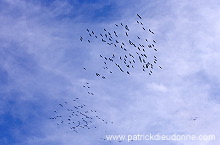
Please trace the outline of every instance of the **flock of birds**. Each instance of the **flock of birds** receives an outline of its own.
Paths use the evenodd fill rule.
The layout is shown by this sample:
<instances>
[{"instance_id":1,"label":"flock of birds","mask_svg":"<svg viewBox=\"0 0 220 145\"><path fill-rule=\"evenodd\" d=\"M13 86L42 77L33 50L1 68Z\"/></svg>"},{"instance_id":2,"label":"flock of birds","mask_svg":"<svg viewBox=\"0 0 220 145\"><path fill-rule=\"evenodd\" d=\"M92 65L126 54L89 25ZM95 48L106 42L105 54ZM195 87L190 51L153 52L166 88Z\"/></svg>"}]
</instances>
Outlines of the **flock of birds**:
<instances>
[{"instance_id":1,"label":"flock of birds","mask_svg":"<svg viewBox=\"0 0 220 145\"><path fill-rule=\"evenodd\" d=\"M158 50L156 47L156 40L142 37L141 38L142 34L154 35L155 33L150 29L145 28L145 26L142 21L142 17L137 13L138 20L136 22L137 25L134 32L141 32L141 34L134 36L130 27L126 24L121 23L114 25L118 29L111 32L104 29L104 33L95 33L94 31L87 29L89 39L80 36L80 41L88 43L98 40L102 43L106 45L107 48L114 47L111 49L112 53L108 56L103 55L105 54L98 54L103 62L102 68L109 74L113 74L115 72L112 70L117 70L130 76L133 70L140 69L145 73L151 76L156 66L161 69L163 68L157 64L158 60L156 54ZM97 111L93 109L89 109L86 104L80 103L79 98L75 98L70 102L63 102L59 104L52 117L49 117L50 120L54 120L58 126L66 126L77 134L81 130L86 129L90 130L98 128L97 123L99 121L106 125L113 124L113 121L108 121L101 117ZM86 90L89 95L95 95L90 88L90 83L87 82L81 86L86 89ZM106 74L101 74L100 72L96 72L95 75L100 78L104 79L108 78ZM87 71L86 66L82 70ZM104 137L100 139L107 141ZM118 69L113 69L113 66ZM118 142L122 142L120 139ZM106 50L109 52L109 49ZM137 29L140 28L140 30Z\"/></svg>"},{"instance_id":2,"label":"flock of birds","mask_svg":"<svg viewBox=\"0 0 220 145\"><path fill-rule=\"evenodd\" d=\"M156 47L156 43L155 39L151 40L148 38L142 38L141 35L146 33L148 30L150 34L154 35L155 33L150 29L147 30L144 25L142 21L141 23L142 18L138 13L137 15L139 19L135 22L141 27L135 27L135 32L138 32L137 28L138 28L142 29L141 34L134 37L132 34L131 30L128 25L122 23L118 24L115 24L117 30L113 30L113 32L108 31L104 28L104 33L96 34L94 31L87 29L89 39L86 39L81 36L80 37L80 41L85 42L92 43L94 39L96 39L107 45L114 48L106 50L108 51L112 51L113 49L113 53L108 56L103 56L105 55L101 54L99 56L103 61L103 69L108 70L108 73L112 74L113 72L111 68L109 67L109 63L112 63L117 69L123 73L127 73L129 76L131 73L131 69L133 69L138 68L137 64L138 65L142 66L140 67L142 71L148 73L146 74L152 75L153 71L153 70L157 64L158 60L157 55L151 55L159 50ZM102 78L102 79L106 79L106 75L102 75L98 72L96 72L95 76ZM161 70L163 68L162 67L158 65ZM84 66L84 70L88 70L85 68Z\"/></svg>"},{"instance_id":3,"label":"flock of birds","mask_svg":"<svg viewBox=\"0 0 220 145\"><path fill-rule=\"evenodd\" d=\"M50 117L49 118L49 119L54 120L56 120L56 124L59 126L66 126L70 129L74 131L75 133L79 133L80 129L93 129L97 128L96 124L94 124L98 121L100 121L105 124L113 124L112 120L111 122L107 121L98 115L98 113L96 110L88 109L87 105L85 104L80 104L79 98L76 98L71 101L73 102L65 102L58 104L59 107L55 110L54 111L54 116Z\"/></svg>"}]
</instances>

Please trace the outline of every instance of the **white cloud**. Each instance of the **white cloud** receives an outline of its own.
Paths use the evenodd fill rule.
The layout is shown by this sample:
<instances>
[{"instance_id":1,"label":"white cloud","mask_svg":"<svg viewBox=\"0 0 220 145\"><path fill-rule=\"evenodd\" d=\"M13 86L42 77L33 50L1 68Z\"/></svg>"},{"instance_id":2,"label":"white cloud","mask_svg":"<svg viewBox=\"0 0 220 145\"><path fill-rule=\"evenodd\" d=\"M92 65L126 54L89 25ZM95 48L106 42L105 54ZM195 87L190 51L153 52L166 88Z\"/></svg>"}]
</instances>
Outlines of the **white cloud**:
<instances>
[{"instance_id":1,"label":"white cloud","mask_svg":"<svg viewBox=\"0 0 220 145\"><path fill-rule=\"evenodd\" d=\"M0 41L1 69L7 72L8 82L0 87L3 91L1 105L2 113L7 112L16 118L20 119L25 122L20 128L31 133L28 137L21 131L14 133L21 140L21 144L33 144L70 144L77 142L81 144L97 144L104 135L104 130L113 133L147 133L151 132L168 133L180 132L186 134L190 133L201 134L218 134L219 111L218 88L219 81L219 70L218 66L219 58L218 42L219 30L219 9L217 1L186 1L182 2L176 1L145 2L147 1L133 2L121 1L115 4L119 16L111 21L99 23L95 20L89 23L82 18L88 7L85 3L80 11L75 9L73 3L57 1L49 7L29 2L21 2L7 1L8 5L0 16ZM79 35L86 35L86 28L93 28L98 34L104 27L112 32L114 23L126 22L131 30L137 30L134 20L138 12L142 14L144 24L156 32L154 38L157 42L158 52L158 61L164 69L156 69L151 77L135 69L130 76L121 74L112 64L113 75L104 80L97 79L94 74L101 69L97 64L102 64L99 58L100 53L107 54L115 51L107 50L106 46L98 42L88 45L79 41ZM95 123L101 127L96 130L96 135L92 132L86 131L81 134L74 134L67 128L58 127L47 118L60 102L72 100L72 96L79 96L82 102L86 103L88 107L96 109L106 120L112 120L116 123L111 126L106 126L99 122ZM81 86L88 81L96 95L88 96ZM198 142L166 142L165 144L185 145L196 144ZM75 17L57 18L61 15L67 15L72 12L79 14ZM199 142L199 144L210 145L220 144L218 140L214 142ZM139 34L139 31L133 31L134 35ZM83 71L83 67L87 67L87 71ZM15 7L19 12L12 11ZM138 144L147 144L143 141ZM194 117L199 117L195 122ZM13 105L9 109L7 105ZM152 141L152 145L158 143ZM96 4L97 8L102 7Z\"/></svg>"}]
</instances>

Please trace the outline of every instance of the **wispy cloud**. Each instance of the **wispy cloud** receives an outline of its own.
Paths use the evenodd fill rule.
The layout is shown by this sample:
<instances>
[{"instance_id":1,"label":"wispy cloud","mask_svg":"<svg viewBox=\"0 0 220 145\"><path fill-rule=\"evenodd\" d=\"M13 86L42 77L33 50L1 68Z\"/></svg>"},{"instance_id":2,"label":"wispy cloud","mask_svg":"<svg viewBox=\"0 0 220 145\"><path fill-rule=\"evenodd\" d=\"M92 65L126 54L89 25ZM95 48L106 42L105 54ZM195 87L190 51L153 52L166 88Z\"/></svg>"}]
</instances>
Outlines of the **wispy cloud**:
<instances>
[{"instance_id":1,"label":"wispy cloud","mask_svg":"<svg viewBox=\"0 0 220 145\"><path fill-rule=\"evenodd\" d=\"M72 2L68 1L40 2L34 1L30 2L24 1L15 2L10 0L1 1L0 28L0 87L1 93L0 110L0 128L6 130L5 133L0 133L0 142L4 144L77 144L108 144L100 139L108 133L117 134L155 133L214 134L218 137L219 119L219 70L218 66L219 58L218 42L219 31L219 5L217 1L163 1L154 2L150 1L116 1ZM95 76L95 72L107 73L101 68L102 62L99 56L101 54L111 55L113 51L108 49L99 40L92 43L86 43L80 41L80 36L87 38L86 28L88 28L98 34L105 28L110 31L114 31L116 23L125 22L132 31L134 35L139 34L143 37L147 35L140 32L135 23L136 12L142 15L144 24L155 32L155 36L151 38L157 41L158 55L158 62L164 69L156 68L151 77L136 69L130 76L122 74L114 65L110 66L114 73L107 76L107 80L99 79ZM111 125L106 125L101 122L94 122L99 127L95 130L89 131L82 130L79 134L74 133L67 127L59 127L49 119L55 109L59 109L59 103L65 101L69 102L75 97L79 97L82 103L86 103L88 108L96 109L100 116L115 123ZM158 144L188 145L192 144L211 145L219 145L219 140L209 142L149 142L153 145ZM94 92L94 96L89 95L82 87L85 82L89 82ZM137 144L146 144L145 140ZM85 72L82 67L88 68ZM196 121L192 120L197 117Z\"/></svg>"}]
</instances>

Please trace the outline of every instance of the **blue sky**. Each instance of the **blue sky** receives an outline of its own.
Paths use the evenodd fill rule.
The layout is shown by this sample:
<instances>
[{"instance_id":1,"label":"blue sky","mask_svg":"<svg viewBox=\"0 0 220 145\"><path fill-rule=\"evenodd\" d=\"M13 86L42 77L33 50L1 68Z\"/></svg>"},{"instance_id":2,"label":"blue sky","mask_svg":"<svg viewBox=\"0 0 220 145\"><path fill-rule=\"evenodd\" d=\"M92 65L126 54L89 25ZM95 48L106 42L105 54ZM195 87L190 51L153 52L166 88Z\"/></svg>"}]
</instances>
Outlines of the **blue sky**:
<instances>
[{"instance_id":1,"label":"blue sky","mask_svg":"<svg viewBox=\"0 0 220 145\"><path fill-rule=\"evenodd\" d=\"M0 5L0 105L0 145L70 145L74 144L89 145L101 145L110 143L99 139L107 134L145 134L152 133L171 134L175 133L200 135L207 134L216 134L216 141L152 141L147 143L153 145L193 145L197 144L204 145L219 145L220 113L220 86L219 67L220 57L219 42L220 28L220 2L215 0L205 1L187 0L183 1L171 0L160 0L156 1L150 0L137 0L133 1L119 0L80 0L72 1L68 0L26 1L1 0ZM121 72L114 66L109 64L112 74L107 74L103 67L103 62L99 55L109 56L115 53L122 55L121 51L115 51L100 41L86 42L90 37L85 29L93 30L96 34L103 33L104 28L111 32L117 29L115 24L127 24L131 30L130 34L132 38L137 35L157 41L156 46L159 52L152 52L148 58L152 58L154 53L158 56L158 64L164 68L155 67L152 75L148 75L139 69L134 69L130 75ZM58 104L66 102L68 107L75 106L72 100L79 97L78 105L85 104L87 110L95 109L100 117L101 116L113 124L107 124L97 120L92 124L98 128L89 130L81 129L78 134L74 132L66 125L57 125L58 121L49 119L55 115L54 109L64 116L69 116L68 111L61 108ZM156 35L151 35L140 30L136 25L137 13L141 15L146 28L154 31ZM94 95L89 95L83 86L88 82ZM123 143L114 142L111 144L134 144L145 145L146 141ZM106 76L106 79L101 79L94 74L98 72ZM80 35L85 39L81 43ZM122 42L125 37L119 38ZM118 27L117 31L121 32ZM196 121L192 120L197 117Z\"/></svg>"}]
</instances>

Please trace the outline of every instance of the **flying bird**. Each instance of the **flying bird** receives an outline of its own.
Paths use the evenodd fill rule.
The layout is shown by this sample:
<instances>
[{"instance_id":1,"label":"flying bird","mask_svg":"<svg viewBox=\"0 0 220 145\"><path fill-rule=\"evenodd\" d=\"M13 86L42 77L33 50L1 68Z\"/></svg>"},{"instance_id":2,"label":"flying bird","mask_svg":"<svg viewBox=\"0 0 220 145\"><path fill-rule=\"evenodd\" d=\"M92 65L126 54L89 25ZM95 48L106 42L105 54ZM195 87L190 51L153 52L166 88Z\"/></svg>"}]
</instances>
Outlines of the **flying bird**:
<instances>
[{"instance_id":1,"label":"flying bird","mask_svg":"<svg viewBox=\"0 0 220 145\"><path fill-rule=\"evenodd\" d=\"M137 15L141 20L142 18L138 13Z\"/></svg>"}]
</instances>

